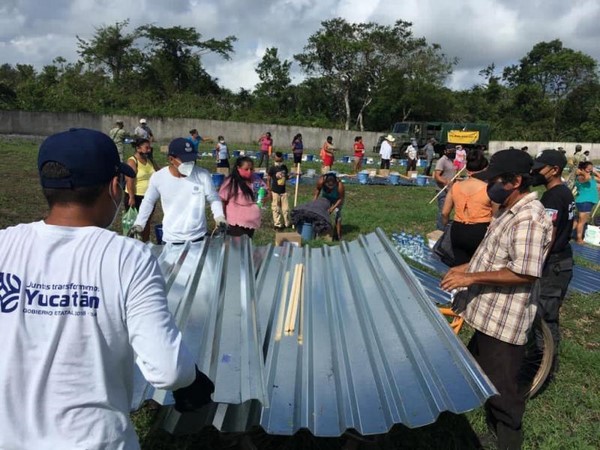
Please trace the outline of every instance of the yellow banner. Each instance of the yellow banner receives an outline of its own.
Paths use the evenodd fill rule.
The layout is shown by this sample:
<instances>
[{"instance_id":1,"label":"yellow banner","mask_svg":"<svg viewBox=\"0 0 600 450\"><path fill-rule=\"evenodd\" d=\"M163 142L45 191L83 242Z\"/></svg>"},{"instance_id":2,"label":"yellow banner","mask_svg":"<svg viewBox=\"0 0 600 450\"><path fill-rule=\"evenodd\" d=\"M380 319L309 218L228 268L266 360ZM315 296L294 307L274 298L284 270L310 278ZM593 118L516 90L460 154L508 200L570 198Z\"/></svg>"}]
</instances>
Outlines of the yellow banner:
<instances>
[{"instance_id":1,"label":"yellow banner","mask_svg":"<svg viewBox=\"0 0 600 450\"><path fill-rule=\"evenodd\" d=\"M456 144L472 144L476 143L479 139L479 131L469 131L453 130L448 131L448 142Z\"/></svg>"}]
</instances>

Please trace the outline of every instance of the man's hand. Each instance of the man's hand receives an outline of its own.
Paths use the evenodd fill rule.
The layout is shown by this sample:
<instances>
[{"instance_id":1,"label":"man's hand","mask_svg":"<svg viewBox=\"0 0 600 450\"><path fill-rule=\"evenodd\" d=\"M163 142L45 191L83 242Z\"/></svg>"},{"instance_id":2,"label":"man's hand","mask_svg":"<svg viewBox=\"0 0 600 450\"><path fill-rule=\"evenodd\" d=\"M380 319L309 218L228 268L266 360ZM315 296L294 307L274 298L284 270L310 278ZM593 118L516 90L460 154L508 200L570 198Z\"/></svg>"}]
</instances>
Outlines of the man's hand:
<instances>
[{"instance_id":1,"label":"man's hand","mask_svg":"<svg viewBox=\"0 0 600 450\"><path fill-rule=\"evenodd\" d=\"M143 227L139 225L135 225L131 227L128 233L128 237L136 237L136 235L141 235L143 231Z\"/></svg>"},{"instance_id":2,"label":"man's hand","mask_svg":"<svg viewBox=\"0 0 600 450\"><path fill-rule=\"evenodd\" d=\"M135 196L130 195L128 198L128 206L131 207L135 207Z\"/></svg>"},{"instance_id":3,"label":"man's hand","mask_svg":"<svg viewBox=\"0 0 600 450\"><path fill-rule=\"evenodd\" d=\"M217 216L219 217L215 217L215 219L216 227L222 229L227 228L227 222L225 217L223 216Z\"/></svg>"},{"instance_id":4,"label":"man's hand","mask_svg":"<svg viewBox=\"0 0 600 450\"><path fill-rule=\"evenodd\" d=\"M472 274L466 272L468 265L464 264L450 269L446 274L442 280L440 284L441 288L446 291L451 291L458 288L468 287L472 285L474 280Z\"/></svg>"},{"instance_id":5,"label":"man's hand","mask_svg":"<svg viewBox=\"0 0 600 450\"><path fill-rule=\"evenodd\" d=\"M196 366L196 378L192 384L184 388L172 392L175 400L175 409L181 413L194 411L201 408L203 406L212 402L211 395L215 389L213 382L203 373L201 373Z\"/></svg>"}]
</instances>

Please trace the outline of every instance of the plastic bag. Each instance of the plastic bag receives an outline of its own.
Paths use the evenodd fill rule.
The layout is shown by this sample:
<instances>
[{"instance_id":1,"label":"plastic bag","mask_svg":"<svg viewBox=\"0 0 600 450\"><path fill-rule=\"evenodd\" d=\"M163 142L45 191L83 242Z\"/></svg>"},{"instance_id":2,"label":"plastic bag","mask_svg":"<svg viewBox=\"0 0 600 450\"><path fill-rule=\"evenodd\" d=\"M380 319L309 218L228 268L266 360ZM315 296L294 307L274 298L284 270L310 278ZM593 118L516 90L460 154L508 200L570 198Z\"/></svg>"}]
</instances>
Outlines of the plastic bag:
<instances>
[{"instance_id":1,"label":"plastic bag","mask_svg":"<svg viewBox=\"0 0 600 450\"><path fill-rule=\"evenodd\" d=\"M138 211L134 206L125 211L122 218L122 222L123 236L127 236L137 217Z\"/></svg>"},{"instance_id":2,"label":"plastic bag","mask_svg":"<svg viewBox=\"0 0 600 450\"><path fill-rule=\"evenodd\" d=\"M445 226L442 236L436 241L436 242L433 248L433 253L445 264L450 267L456 266L451 240L451 231L452 221Z\"/></svg>"}]
</instances>

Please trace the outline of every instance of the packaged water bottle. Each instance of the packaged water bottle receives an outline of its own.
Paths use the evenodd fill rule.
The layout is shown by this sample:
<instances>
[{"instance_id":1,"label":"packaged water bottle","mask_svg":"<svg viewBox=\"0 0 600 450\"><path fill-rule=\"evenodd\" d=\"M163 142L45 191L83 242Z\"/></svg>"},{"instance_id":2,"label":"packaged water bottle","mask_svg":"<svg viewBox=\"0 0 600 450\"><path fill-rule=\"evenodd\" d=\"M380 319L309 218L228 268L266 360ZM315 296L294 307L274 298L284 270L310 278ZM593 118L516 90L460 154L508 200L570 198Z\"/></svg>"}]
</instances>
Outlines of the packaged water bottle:
<instances>
[{"instance_id":1,"label":"packaged water bottle","mask_svg":"<svg viewBox=\"0 0 600 450\"><path fill-rule=\"evenodd\" d=\"M401 248L401 253L404 253L406 244L406 234L405 232L401 232L399 240L400 250Z\"/></svg>"}]
</instances>

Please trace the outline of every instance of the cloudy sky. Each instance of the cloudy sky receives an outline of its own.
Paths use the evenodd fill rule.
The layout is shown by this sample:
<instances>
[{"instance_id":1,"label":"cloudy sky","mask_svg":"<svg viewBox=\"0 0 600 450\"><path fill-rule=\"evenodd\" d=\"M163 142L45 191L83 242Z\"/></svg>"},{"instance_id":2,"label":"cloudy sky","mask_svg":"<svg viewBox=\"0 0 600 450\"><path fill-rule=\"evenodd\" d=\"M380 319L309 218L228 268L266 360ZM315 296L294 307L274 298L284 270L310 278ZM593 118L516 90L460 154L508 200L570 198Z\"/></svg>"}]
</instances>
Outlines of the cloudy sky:
<instances>
[{"instance_id":1,"label":"cloudy sky","mask_svg":"<svg viewBox=\"0 0 600 450\"><path fill-rule=\"evenodd\" d=\"M477 72L493 62L501 70L504 66L516 63L538 42L560 38L565 46L579 50L600 61L600 0L592 0L295 0L0 0L0 64L25 63L40 67L51 62L58 55L73 63L77 58L76 35L86 39L92 36L96 27L130 19L130 29L149 23L164 27L177 25L196 28L206 39L235 35L238 39L231 62L205 56L204 63L209 73L218 78L221 85L236 91L241 87L251 89L259 80L254 70L267 47L277 47L282 58L291 60L294 54L301 52L309 36L319 29L321 21L340 16L351 22L376 22L389 25L400 19L412 22L414 36L424 36L428 42L440 44L446 55L460 59L448 84L453 89L468 88L482 81ZM295 63L292 70L295 82L302 78L298 67Z\"/></svg>"}]
</instances>

